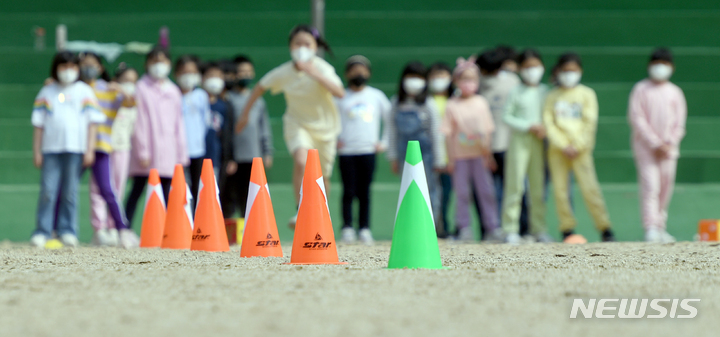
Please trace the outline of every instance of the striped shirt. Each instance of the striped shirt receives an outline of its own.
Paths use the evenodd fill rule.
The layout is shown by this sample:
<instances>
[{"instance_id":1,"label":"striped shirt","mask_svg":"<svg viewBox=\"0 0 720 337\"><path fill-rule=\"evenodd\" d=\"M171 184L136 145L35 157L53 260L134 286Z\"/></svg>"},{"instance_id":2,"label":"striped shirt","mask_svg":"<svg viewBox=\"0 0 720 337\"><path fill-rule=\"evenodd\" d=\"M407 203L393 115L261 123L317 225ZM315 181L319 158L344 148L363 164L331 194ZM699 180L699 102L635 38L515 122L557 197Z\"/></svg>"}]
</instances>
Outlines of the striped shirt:
<instances>
[{"instance_id":1,"label":"striped shirt","mask_svg":"<svg viewBox=\"0 0 720 337\"><path fill-rule=\"evenodd\" d=\"M107 153L111 153L113 149L112 146L112 127L119 108L121 107L125 97L120 93L118 91L110 90L106 81L99 79L90 84L94 90L101 111L105 116L106 118L105 122L99 125L97 131L96 151Z\"/></svg>"}]
</instances>

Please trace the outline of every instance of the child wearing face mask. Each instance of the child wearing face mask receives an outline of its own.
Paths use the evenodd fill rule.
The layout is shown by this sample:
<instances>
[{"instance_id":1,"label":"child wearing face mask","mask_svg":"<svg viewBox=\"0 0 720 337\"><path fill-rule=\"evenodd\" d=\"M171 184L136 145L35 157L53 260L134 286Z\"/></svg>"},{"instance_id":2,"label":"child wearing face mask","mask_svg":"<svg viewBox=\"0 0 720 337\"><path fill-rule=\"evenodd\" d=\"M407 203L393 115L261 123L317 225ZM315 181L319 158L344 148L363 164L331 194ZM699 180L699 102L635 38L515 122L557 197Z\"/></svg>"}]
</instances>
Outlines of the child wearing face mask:
<instances>
[{"instance_id":1,"label":"child wearing face mask","mask_svg":"<svg viewBox=\"0 0 720 337\"><path fill-rule=\"evenodd\" d=\"M207 92L200 88L202 80L199 67L199 60L196 56L190 55L183 55L176 60L175 67L175 77L178 85L183 95L182 99L183 119L185 126L185 134L188 154L190 158L190 164L184 168L190 184L190 188L193 199L192 208L194 211L196 205L203 160L206 152L206 146L205 139L209 128L211 117L209 97Z\"/></svg>"},{"instance_id":2,"label":"child wearing face mask","mask_svg":"<svg viewBox=\"0 0 720 337\"><path fill-rule=\"evenodd\" d=\"M452 70L447 63L440 61L430 66L427 77L428 89L432 96L438 109L439 117L441 121L445 114L447 101L452 94L454 90L452 86ZM444 238L448 237L449 229L449 224L447 216L449 209L450 199L452 192L452 179L450 174L445 170L441 170L439 174L439 180L441 192L441 204L440 206L441 214L440 218L441 222L437 231L438 238ZM443 140L442 147L446 147Z\"/></svg>"},{"instance_id":3,"label":"child wearing face mask","mask_svg":"<svg viewBox=\"0 0 720 337\"><path fill-rule=\"evenodd\" d=\"M255 76L253 61L246 55L237 55L233 61L231 90L226 91L226 96L232 108L232 113L228 114L229 122L227 123L229 136L225 141L224 152L228 162L225 166L226 176L225 185L221 197L223 213L226 219L231 218L237 209L241 218L245 217L253 157L261 157L266 170L272 168L273 162L273 138L269 114L264 98L259 97L248 112L248 126L240 132L236 132L235 123L242 118L242 114L251 95L252 89L251 84Z\"/></svg>"},{"instance_id":4,"label":"child wearing face mask","mask_svg":"<svg viewBox=\"0 0 720 337\"><path fill-rule=\"evenodd\" d=\"M118 111L112 126L111 141L113 151L110 157L111 169L111 179L113 188L116 194L117 200L123 200L126 189L130 160L131 138L137 116L137 108L134 104L131 106L121 106ZM139 75L136 69L130 67L122 61L115 72L114 82L118 83L123 93L129 97L135 97L136 83ZM107 220L108 236L112 244L118 235L116 226L112 218L108 218L106 214L100 217Z\"/></svg>"},{"instance_id":5,"label":"child wearing face mask","mask_svg":"<svg viewBox=\"0 0 720 337\"><path fill-rule=\"evenodd\" d=\"M532 49L526 49L519 55L518 62L520 67L519 71L522 83L511 92L506 102L503 120L511 129L511 137L505 160L505 174L504 195L502 209L502 226L507 235L506 242L510 244L521 244L520 229L520 218L521 206L526 178L529 184L530 206L530 232L538 242L549 242L553 241L547 232L545 222L545 203L544 199L545 169L545 151L544 141L546 133L542 118L542 114L545 98L549 90L547 85L540 83L545 70L539 53Z\"/></svg>"},{"instance_id":6,"label":"child wearing face mask","mask_svg":"<svg viewBox=\"0 0 720 337\"><path fill-rule=\"evenodd\" d=\"M493 160L491 149L492 134L495 128L489 105L485 98L477 94L480 78L480 72L475 63L475 59L472 57L467 60L461 58L457 59L457 66L453 72L454 84L460 90L460 95L449 100L447 106L441 129L446 138L447 152L449 157L448 171L452 173L453 186L456 196L456 225L458 229L457 239L465 241L474 241L474 236L470 222L469 206L471 198L471 186L474 186L482 212L482 223L488 236L487 240L500 241L504 237L498 221L496 194L490 170Z\"/></svg>"},{"instance_id":7,"label":"child wearing face mask","mask_svg":"<svg viewBox=\"0 0 720 337\"><path fill-rule=\"evenodd\" d=\"M396 174L400 174L405 158L408 141L414 140L419 141L433 212L436 229L440 221L440 195L437 171L445 168L447 161L445 150L443 146L443 136L440 130L440 120L436 105L433 98L427 96L426 77L426 68L418 61L412 61L407 64L403 70L400 79L398 94L391 99L392 106L388 126L390 132L387 153L387 158L390 162L392 171Z\"/></svg>"},{"instance_id":8,"label":"child wearing face mask","mask_svg":"<svg viewBox=\"0 0 720 337\"><path fill-rule=\"evenodd\" d=\"M146 72L137 83L136 87L135 98L137 109L137 118L132 136L131 160L129 173L133 178L133 184L131 192L126 202L126 211L128 219L131 223L140 197L144 191L147 183L150 169L154 168L158 170L165 200L167 201L175 165L180 164L186 167L189 163L189 159L185 135L185 126L183 121L182 94L179 88L167 78L171 71L170 53L161 47L155 47L147 54L145 64Z\"/></svg>"},{"instance_id":9,"label":"child wearing face mask","mask_svg":"<svg viewBox=\"0 0 720 337\"><path fill-rule=\"evenodd\" d=\"M680 143L684 136L687 113L687 106L683 91L669 80L674 71L673 57L669 49L659 48L652 53L648 67L648 78L636 83L630 95L628 117L632 131L632 145L637 169L645 240L649 242L670 243L676 239L666 232L667 212L673 191Z\"/></svg>"},{"instance_id":10,"label":"child wearing face mask","mask_svg":"<svg viewBox=\"0 0 720 337\"><path fill-rule=\"evenodd\" d=\"M561 55L554 69L559 86L551 91L547 96L543 112L543 119L549 141L548 161L560 226L564 241L568 243L580 243L586 240L574 232L577 222L570 205L568 190L569 173L572 169L588 209L594 220L596 227L601 234L602 242L615 241L606 207L596 175L592 153L594 149L598 115L598 103L594 90L581 84L582 66L580 57L573 52Z\"/></svg>"},{"instance_id":11,"label":"child wearing face mask","mask_svg":"<svg viewBox=\"0 0 720 337\"><path fill-rule=\"evenodd\" d=\"M124 92L121 86L115 82L109 83L110 79L98 55L91 52L84 52L79 55L80 61L80 79L92 87L98 100L99 105L106 118L104 123L99 125L97 131L96 151L90 183L91 223L95 231L92 242L96 246L115 246L119 244L124 248L135 248L140 244L137 236L129 227L123 211L120 205L113 182L111 157L113 152L112 141L112 128L119 109L123 106L130 107L135 104L132 96ZM113 221L113 230L108 225L108 209Z\"/></svg>"},{"instance_id":12,"label":"child wearing face mask","mask_svg":"<svg viewBox=\"0 0 720 337\"><path fill-rule=\"evenodd\" d=\"M228 103L223 96L225 85L224 74L218 62L207 62L203 68L203 78L202 87L207 93L209 98L211 119L210 126L206 134L206 151L205 158L212 160L216 178L220 181L220 171L223 161L223 142L231 136L225 133L229 130L228 126L229 116L232 112L232 106Z\"/></svg>"},{"instance_id":13,"label":"child wearing face mask","mask_svg":"<svg viewBox=\"0 0 720 337\"><path fill-rule=\"evenodd\" d=\"M78 246L77 199L81 168L92 166L95 156L96 126L105 121L92 88L84 82L77 81L79 73L78 58L73 54L66 51L57 53L54 57L51 68L51 76L54 81L41 89L34 102L31 121L34 127L33 142L33 157L35 166L41 169L41 182L37 213L36 228L30 240L33 246L43 248L47 240L52 237L55 222L57 226L56 234L64 245L73 247ZM57 218L54 216L57 206Z\"/></svg>"},{"instance_id":14,"label":"child wearing face mask","mask_svg":"<svg viewBox=\"0 0 720 337\"><path fill-rule=\"evenodd\" d=\"M387 147L387 139L389 131L387 120L390 112L391 104L383 92L366 84L371 75L371 62L365 57L358 54L347 59L345 66L345 73L348 83L345 96L337 101L338 108L341 117L342 131L338 138L338 149L341 175L343 184L343 194L342 203L343 221L342 238L344 242L355 242L359 236L361 242L371 246L374 242L370 228L370 188L374 175L376 153L384 151ZM357 233L353 227L352 205L356 197L359 203L359 229ZM385 125L381 140L380 135L381 119Z\"/></svg>"},{"instance_id":15,"label":"child wearing face mask","mask_svg":"<svg viewBox=\"0 0 720 337\"><path fill-rule=\"evenodd\" d=\"M337 137L341 132L340 118L332 97L342 98L345 94L342 82L331 65L315 54L319 46L331 53L329 46L317 29L307 25L299 25L292 30L289 37L289 44L292 60L277 67L265 75L254 88L242 112L236 128L237 134L246 128L250 120L250 111L258 98L268 89L275 94L284 92L287 108L283 118L284 138L289 151L294 160L293 184L296 199L299 203L300 191L308 149L318 149L324 180L325 191L329 193L330 186L329 181L332 173L337 147ZM297 215L289 220L289 227L294 229Z\"/></svg>"}]
</instances>

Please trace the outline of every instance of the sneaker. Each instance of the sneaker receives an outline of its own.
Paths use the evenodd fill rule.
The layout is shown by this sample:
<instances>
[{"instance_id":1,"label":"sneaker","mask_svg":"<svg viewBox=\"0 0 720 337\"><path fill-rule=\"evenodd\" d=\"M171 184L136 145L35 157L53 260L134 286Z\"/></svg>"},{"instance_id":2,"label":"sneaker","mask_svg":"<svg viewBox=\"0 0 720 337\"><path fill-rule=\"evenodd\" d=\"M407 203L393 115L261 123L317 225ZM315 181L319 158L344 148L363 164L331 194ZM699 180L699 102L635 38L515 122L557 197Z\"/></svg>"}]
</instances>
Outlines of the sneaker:
<instances>
[{"instance_id":1,"label":"sneaker","mask_svg":"<svg viewBox=\"0 0 720 337\"><path fill-rule=\"evenodd\" d=\"M64 245L74 249L76 247L80 244L76 235L69 233L64 234L60 235L60 240L63 244Z\"/></svg>"},{"instance_id":2,"label":"sneaker","mask_svg":"<svg viewBox=\"0 0 720 337\"><path fill-rule=\"evenodd\" d=\"M296 225L297 219L297 214L295 215L289 219L288 226L291 230L294 230Z\"/></svg>"},{"instance_id":3,"label":"sneaker","mask_svg":"<svg viewBox=\"0 0 720 337\"><path fill-rule=\"evenodd\" d=\"M119 233L117 229L115 228L110 228L108 229L107 230L107 246L113 247L117 247L119 244Z\"/></svg>"},{"instance_id":4,"label":"sneaker","mask_svg":"<svg viewBox=\"0 0 720 337\"><path fill-rule=\"evenodd\" d=\"M660 234L662 244L663 243L672 243L676 242L676 239L666 231L662 231Z\"/></svg>"},{"instance_id":5,"label":"sneaker","mask_svg":"<svg viewBox=\"0 0 720 337\"><path fill-rule=\"evenodd\" d=\"M531 234L527 234L522 236L521 237L521 243L524 244L531 244L536 242L536 238L532 235Z\"/></svg>"},{"instance_id":6,"label":"sneaker","mask_svg":"<svg viewBox=\"0 0 720 337\"><path fill-rule=\"evenodd\" d=\"M344 227L342 230L342 241L345 243L353 243L357 241L357 235L353 227Z\"/></svg>"},{"instance_id":7,"label":"sneaker","mask_svg":"<svg viewBox=\"0 0 720 337\"><path fill-rule=\"evenodd\" d=\"M374 239L373 239L371 230L368 228L361 228L359 232L359 238L361 242L365 245L370 246L374 245Z\"/></svg>"},{"instance_id":8,"label":"sneaker","mask_svg":"<svg viewBox=\"0 0 720 337\"><path fill-rule=\"evenodd\" d=\"M468 227L458 229L458 233L456 237L457 241L475 241L475 237L472 228Z\"/></svg>"},{"instance_id":9,"label":"sneaker","mask_svg":"<svg viewBox=\"0 0 720 337\"><path fill-rule=\"evenodd\" d=\"M550 243L555 242L554 238L550 235L547 233L540 233L536 235L535 236L536 242L541 243Z\"/></svg>"},{"instance_id":10,"label":"sneaker","mask_svg":"<svg viewBox=\"0 0 720 337\"><path fill-rule=\"evenodd\" d=\"M501 243L505 241L505 238L506 234L502 228L497 228L488 234L486 233L485 238L484 236L483 241L495 243Z\"/></svg>"},{"instance_id":11,"label":"sneaker","mask_svg":"<svg viewBox=\"0 0 720 337\"><path fill-rule=\"evenodd\" d=\"M615 242L616 240L614 236L614 233L609 229L607 229L603 231L601 235L601 241L604 242Z\"/></svg>"},{"instance_id":12,"label":"sneaker","mask_svg":"<svg viewBox=\"0 0 720 337\"><path fill-rule=\"evenodd\" d=\"M139 239L135 232L130 229L124 229L119 232L119 242L121 247L127 249L131 249L139 247Z\"/></svg>"},{"instance_id":13,"label":"sneaker","mask_svg":"<svg viewBox=\"0 0 720 337\"><path fill-rule=\"evenodd\" d=\"M516 233L509 233L505 238L505 242L510 245L519 245L522 243L522 239L520 235Z\"/></svg>"},{"instance_id":14,"label":"sneaker","mask_svg":"<svg viewBox=\"0 0 720 337\"><path fill-rule=\"evenodd\" d=\"M96 231L95 231L91 242L93 246L108 246L108 231L105 229L100 229Z\"/></svg>"},{"instance_id":15,"label":"sneaker","mask_svg":"<svg viewBox=\"0 0 720 337\"><path fill-rule=\"evenodd\" d=\"M40 234L34 234L30 239L30 241L31 245L37 248L44 248L47 241L47 239L44 235Z\"/></svg>"}]
</instances>

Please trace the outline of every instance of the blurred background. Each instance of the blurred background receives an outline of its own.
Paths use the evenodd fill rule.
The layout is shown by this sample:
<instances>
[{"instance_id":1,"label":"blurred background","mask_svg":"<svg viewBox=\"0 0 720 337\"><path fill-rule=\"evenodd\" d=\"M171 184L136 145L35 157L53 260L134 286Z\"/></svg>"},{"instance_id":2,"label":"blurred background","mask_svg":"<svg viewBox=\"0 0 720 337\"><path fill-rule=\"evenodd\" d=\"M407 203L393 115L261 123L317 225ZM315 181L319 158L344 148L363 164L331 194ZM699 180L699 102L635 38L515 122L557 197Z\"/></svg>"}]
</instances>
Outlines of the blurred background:
<instances>
[{"instance_id":1,"label":"blurred background","mask_svg":"<svg viewBox=\"0 0 720 337\"><path fill-rule=\"evenodd\" d=\"M325 4L325 34L335 54L325 56L342 77L344 60L350 55L363 54L373 62L373 77L369 83L391 96L396 92L401 68L407 61L417 59L427 64L440 60L453 64L458 55L465 57L498 44L539 49L549 69L560 53L571 50L580 54L584 63L583 83L596 90L601 107L595 156L598 173L619 240L638 240L642 239L635 169L629 145L630 132L626 118L628 95L634 83L645 77L650 51L659 46L671 47L677 68L672 80L684 90L688 104L687 135L682 144L677 180L679 184L670 211L669 232L682 240L692 240L699 218L720 218L720 148L716 131L720 129L720 83L717 78L720 72L720 2L713 0L672 1L584 0L520 0L498 1L470 0L439 1L421 0L400 0L330 1ZM49 74L50 61L55 51L55 29L60 23L67 27L67 40L125 44L133 41L156 44L161 26L169 28L172 57L190 53L207 60L230 58L240 53L249 55L255 63L258 77L290 58L286 39L291 28L299 23L311 23L310 2L293 0L253 1L128 0L115 2L81 0L69 1L22 0L0 2L0 239L27 240L34 226L39 174L32 164L32 130L30 116L32 101ZM275 134L275 166L268 174L282 239L293 238L284 225L294 208L290 185L292 164L282 138L283 97L266 95ZM377 168L373 207L373 229L378 239L390 239L400 179L390 172L387 161L381 158ZM574 194L576 209L581 223L578 230L592 240L598 240L578 192ZM81 190L81 240L90 241L86 185ZM112 70L123 61L141 70L145 56L124 52L107 67ZM339 222L339 183L331 193L332 218ZM557 233L554 207L549 200L548 217L550 230ZM337 171L332 180L340 181ZM139 228L138 215L134 228Z\"/></svg>"}]
</instances>

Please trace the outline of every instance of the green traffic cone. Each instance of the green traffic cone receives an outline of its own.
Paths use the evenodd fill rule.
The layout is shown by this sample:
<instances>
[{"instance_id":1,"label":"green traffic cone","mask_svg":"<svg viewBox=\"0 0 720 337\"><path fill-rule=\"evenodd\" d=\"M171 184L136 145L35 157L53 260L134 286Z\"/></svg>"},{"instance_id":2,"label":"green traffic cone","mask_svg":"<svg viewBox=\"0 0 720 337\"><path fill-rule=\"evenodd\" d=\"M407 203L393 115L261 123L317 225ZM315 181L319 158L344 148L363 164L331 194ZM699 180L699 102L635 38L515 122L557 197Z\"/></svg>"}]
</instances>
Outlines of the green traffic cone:
<instances>
[{"instance_id":1,"label":"green traffic cone","mask_svg":"<svg viewBox=\"0 0 720 337\"><path fill-rule=\"evenodd\" d=\"M441 260L428 188L420 147L418 141L409 141L403 170L401 186L389 259L388 268L414 268L437 269L443 268Z\"/></svg>"}]
</instances>

